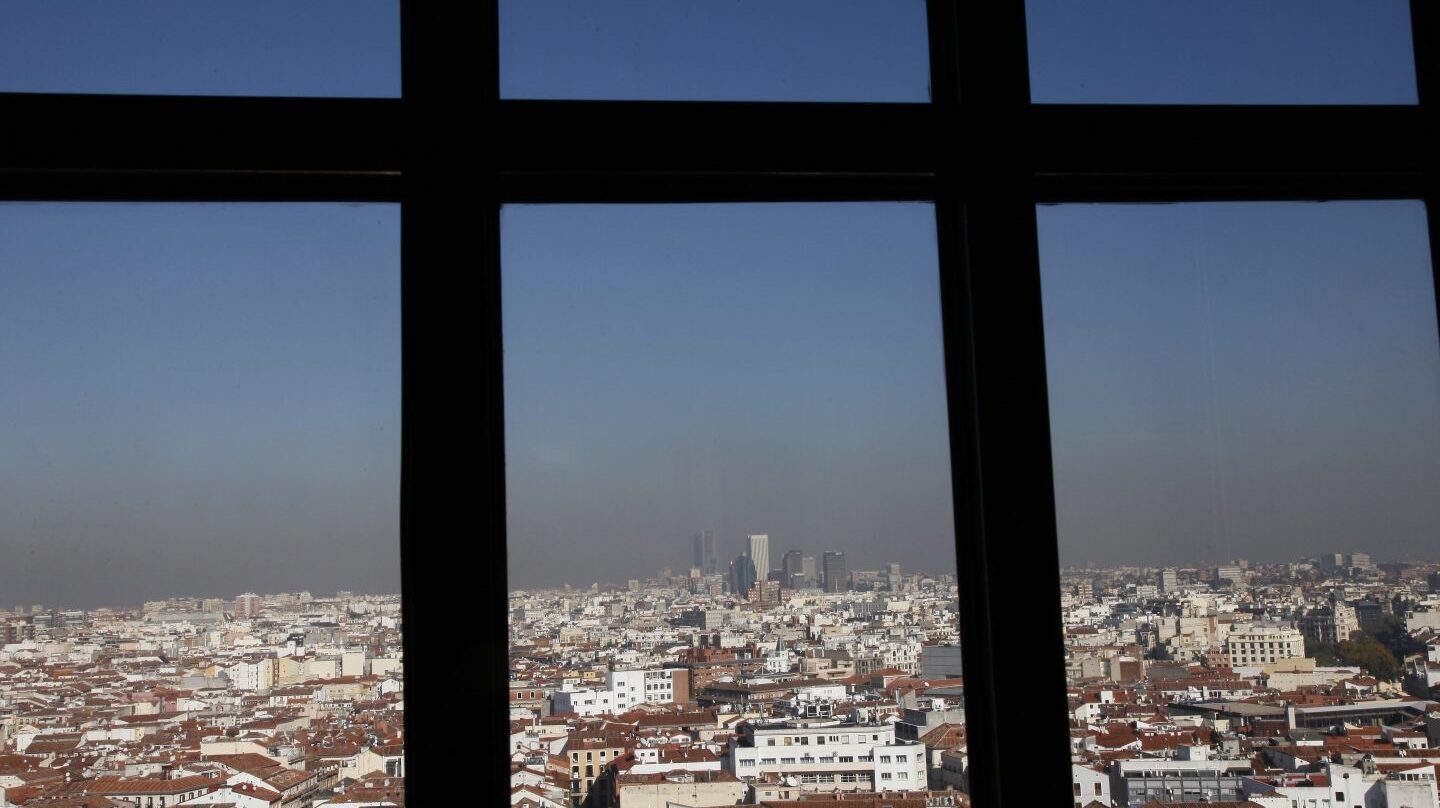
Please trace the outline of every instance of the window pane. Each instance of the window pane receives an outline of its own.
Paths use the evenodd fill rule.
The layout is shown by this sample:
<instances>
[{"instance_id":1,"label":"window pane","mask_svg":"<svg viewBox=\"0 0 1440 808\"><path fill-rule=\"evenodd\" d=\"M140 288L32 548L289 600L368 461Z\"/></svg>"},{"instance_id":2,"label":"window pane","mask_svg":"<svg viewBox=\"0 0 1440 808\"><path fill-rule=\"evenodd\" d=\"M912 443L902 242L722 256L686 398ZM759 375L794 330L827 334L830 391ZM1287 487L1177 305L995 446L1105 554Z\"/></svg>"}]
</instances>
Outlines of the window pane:
<instances>
[{"instance_id":1,"label":"window pane","mask_svg":"<svg viewBox=\"0 0 1440 808\"><path fill-rule=\"evenodd\" d=\"M1146 0L1026 0L1033 100L1038 103L1315 104L1414 104L1416 92L1408 2L1401 0L1356 3L1345 0L1218 0L1214 2L1150 2Z\"/></svg>"},{"instance_id":2,"label":"window pane","mask_svg":"<svg viewBox=\"0 0 1440 808\"><path fill-rule=\"evenodd\" d=\"M1200 768L1232 770L1208 782L1210 800L1236 800L1241 776L1252 770L1252 750L1195 733L1198 726L1262 737L1380 721L1406 726L1414 703L1395 702L1402 684L1426 692L1423 656L1418 680L1404 682L1400 662L1425 646L1408 632L1440 617L1427 578L1440 567L1435 531L1440 519L1440 349L1424 206L1412 201L1369 202L1064 206L1039 208L1057 510L1072 713L1089 732L1075 735L1077 785L1129 789L1101 801L1135 805L1181 789L1180 774ZM1207 747L1211 761L1101 761L1131 743ZM1137 717L1162 709L1177 729L1135 730ZM1342 783L1348 770L1335 766L1329 782Z\"/></svg>"},{"instance_id":3,"label":"window pane","mask_svg":"<svg viewBox=\"0 0 1440 808\"><path fill-rule=\"evenodd\" d=\"M627 771L619 788L638 788L682 761L684 747L704 747L702 772L733 803L758 776L793 773L808 791L964 787L964 736L946 414L933 208L919 204L506 207L502 215L512 737L542 769L547 748L566 756L571 796L586 794L606 762ZM921 690L893 726L880 720L897 687ZM720 727L716 712L745 714L741 728ZM636 739L663 731L668 739L649 752ZM948 749L950 769L926 765ZM609 751L593 771L588 754Z\"/></svg>"},{"instance_id":4,"label":"window pane","mask_svg":"<svg viewBox=\"0 0 1440 808\"><path fill-rule=\"evenodd\" d=\"M398 206L321 204L45 204L0 204L0 595L0 700L10 717L4 733L15 754L6 772L45 795L97 794L166 796L168 805L223 783L200 776L205 766L238 767L265 781L260 787L317 798L341 776L393 775L375 789L397 789L404 773L398 525L400 374ZM143 765L106 763L105 748L124 749L143 734L146 759L180 760L165 778ZM198 745L210 763L186 761ZM62 765L72 776L50 777Z\"/></svg>"},{"instance_id":5,"label":"window pane","mask_svg":"<svg viewBox=\"0 0 1440 808\"><path fill-rule=\"evenodd\" d=\"M399 0L246 0L0 0L0 92L255 96L398 97L400 89Z\"/></svg>"},{"instance_id":6,"label":"window pane","mask_svg":"<svg viewBox=\"0 0 1440 808\"><path fill-rule=\"evenodd\" d=\"M502 97L613 100L928 101L928 46L924 0L738 0L687 2L664 0L603 0L579 4L560 0L500 0Z\"/></svg>"}]
</instances>

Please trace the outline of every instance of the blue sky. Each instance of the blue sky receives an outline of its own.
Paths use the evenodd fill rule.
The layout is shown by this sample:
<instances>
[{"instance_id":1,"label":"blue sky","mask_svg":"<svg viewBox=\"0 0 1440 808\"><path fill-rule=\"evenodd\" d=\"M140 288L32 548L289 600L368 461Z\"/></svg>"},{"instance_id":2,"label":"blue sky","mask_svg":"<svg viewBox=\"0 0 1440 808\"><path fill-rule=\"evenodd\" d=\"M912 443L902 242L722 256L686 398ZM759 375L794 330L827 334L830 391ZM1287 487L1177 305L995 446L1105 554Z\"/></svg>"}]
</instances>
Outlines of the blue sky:
<instances>
[{"instance_id":1,"label":"blue sky","mask_svg":"<svg viewBox=\"0 0 1440 808\"><path fill-rule=\"evenodd\" d=\"M515 584L587 582L688 564L690 532L713 527L728 559L745 532L771 532L776 551L846 549L853 566L947 567L953 556L932 214L921 204L509 207L504 214L508 469ZM25 562L0 566L0 599L55 601L57 580L74 581L74 603L134 602L154 594L225 594L249 588L394 588L398 456L398 209L385 205L6 205L0 206L0 438L0 548ZM1066 560L1179 562L1367 548L1381 558L1433 553L1440 372L1423 213L1417 202L1041 208L1040 215L1062 548ZM516 97L923 101L928 97L923 5L919 0L501 2L504 93ZM1415 99L1405 2L1193 3L1029 1L1035 99L1060 102L1410 103ZM0 0L0 90L383 96L399 92L398 6L394 0L311 0L301 3L158 0L128 7L103 0ZM573 547L622 548L612 567ZM205 572L177 588L174 570Z\"/></svg>"},{"instance_id":2,"label":"blue sky","mask_svg":"<svg viewBox=\"0 0 1440 808\"><path fill-rule=\"evenodd\" d=\"M400 93L399 0L173 0L0 0L0 92L42 92L391 97Z\"/></svg>"},{"instance_id":3,"label":"blue sky","mask_svg":"<svg viewBox=\"0 0 1440 808\"><path fill-rule=\"evenodd\" d=\"M1278 561L1325 552L1370 551L1379 559L1440 558L1435 538L1440 514L1440 356L1424 209L1418 201L1042 207L1038 210L1061 554L1067 562L1211 563L1237 557Z\"/></svg>"},{"instance_id":4,"label":"blue sky","mask_svg":"<svg viewBox=\"0 0 1440 808\"><path fill-rule=\"evenodd\" d=\"M928 100L928 51L923 0L612 0L604 3L569 0L501 0L502 95L529 98L869 101L911 102ZM1406 0L1295 0L1184 2L1141 0L1027 0L1033 100L1056 103L1415 103L1415 90Z\"/></svg>"},{"instance_id":5,"label":"blue sky","mask_svg":"<svg viewBox=\"0 0 1440 808\"><path fill-rule=\"evenodd\" d=\"M502 214L508 469L512 583L516 586L617 581L669 567L689 569L691 533L701 528L716 529L717 552L726 563L740 553L746 533L769 533L777 561L787 549L847 551L852 568L897 561L910 568L949 570L954 562L933 211L925 204L605 206L513 206Z\"/></svg>"},{"instance_id":6,"label":"blue sky","mask_svg":"<svg viewBox=\"0 0 1440 808\"><path fill-rule=\"evenodd\" d=\"M387 205L316 205L20 204L0 204L0 439L0 604L134 605L148 598L294 589L398 591L399 377L399 208Z\"/></svg>"},{"instance_id":7,"label":"blue sky","mask_svg":"<svg viewBox=\"0 0 1440 808\"><path fill-rule=\"evenodd\" d=\"M905 0L500 0L502 95L520 98L878 101L920 102L929 99L924 1ZM1407 0L1215 0L1206 3L1141 0L1026 0L1034 101L1063 103L1415 103L1415 88ZM396 96L400 87L399 0L144 0L0 0L0 91L320 96Z\"/></svg>"}]
</instances>

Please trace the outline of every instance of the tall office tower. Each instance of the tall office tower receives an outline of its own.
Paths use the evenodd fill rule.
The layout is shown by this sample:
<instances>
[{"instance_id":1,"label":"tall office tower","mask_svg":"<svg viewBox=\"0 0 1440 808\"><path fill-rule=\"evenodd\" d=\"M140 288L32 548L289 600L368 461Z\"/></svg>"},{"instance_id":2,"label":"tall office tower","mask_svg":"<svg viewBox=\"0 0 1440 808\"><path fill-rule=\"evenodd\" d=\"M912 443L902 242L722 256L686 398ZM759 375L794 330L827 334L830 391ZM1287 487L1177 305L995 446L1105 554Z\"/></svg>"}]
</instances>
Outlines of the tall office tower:
<instances>
[{"instance_id":1,"label":"tall office tower","mask_svg":"<svg viewBox=\"0 0 1440 808\"><path fill-rule=\"evenodd\" d=\"M245 593L236 597L235 602L235 619L250 619L259 615L261 608L261 599L256 593Z\"/></svg>"},{"instance_id":2,"label":"tall office tower","mask_svg":"<svg viewBox=\"0 0 1440 808\"><path fill-rule=\"evenodd\" d=\"M804 556L802 559L802 573L809 578L810 581L815 582L819 581L819 570L814 556Z\"/></svg>"},{"instance_id":3,"label":"tall office tower","mask_svg":"<svg viewBox=\"0 0 1440 808\"><path fill-rule=\"evenodd\" d=\"M824 592L841 592L848 591L848 574L846 568L844 552L826 551L823 556Z\"/></svg>"},{"instance_id":4,"label":"tall office tower","mask_svg":"<svg viewBox=\"0 0 1440 808\"><path fill-rule=\"evenodd\" d=\"M758 580L766 580L770 571L769 560L769 534L752 534L747 536L750 558L754 565Z\"/></svg>"},{"instance_id":5,"label":"tall office tower","mask_svg":"<svg viewBox=\"0 0 1440 808\"><path fill-rule=\"evenodd\" d=\"M803 556L799 550L790 550L785 553L782 562L782 569L781 584L786 587L793 587L795 578L804 574L803 565Z\"/></svg>"},{"instance_id":6,"label":"tall office tower","mask_svg":"<svg viewBox=\"0 0 1440 808\"><path fill-rule=\"evenodd\" d=\"M741 553L731 565L731 582L732 592L739 595L746 595L754 585L757 579L755 566L747 551Z\"/></svg>"},{"instance_id":7,"label":"tall office tower","mask_svg":"<svg viewBox=\"0 0 1440 808\"><path fill-rule=\"evenodd\" d=\"M1160 591L1166 593L1174 593L1179 591L1178 572L1173 569L1162 569L1158 576L1158 582Z\"/></svg>"},{"instance_id":8,"label":"tall office tower","mask_svg":"<svg viewBox=\"0 0 1440 808\"><path fill-rule=\"evenodd\" d=\"M692 540L693 560L693 565L700 568L703 575L714 575L717 571L717 560L714 547L714 530L706 529L695 533Z\"/></svg>"}]
</instances>

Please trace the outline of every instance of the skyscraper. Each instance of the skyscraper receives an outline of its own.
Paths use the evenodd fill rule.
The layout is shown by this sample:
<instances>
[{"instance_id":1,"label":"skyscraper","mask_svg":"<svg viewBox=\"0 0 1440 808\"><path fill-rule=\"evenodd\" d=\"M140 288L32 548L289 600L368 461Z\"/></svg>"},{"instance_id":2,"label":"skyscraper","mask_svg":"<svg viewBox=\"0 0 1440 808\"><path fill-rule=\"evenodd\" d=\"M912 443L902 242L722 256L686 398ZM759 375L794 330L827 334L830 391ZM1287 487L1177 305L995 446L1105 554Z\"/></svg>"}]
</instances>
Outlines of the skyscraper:
<instances>
[{"instance_id":1,"label":"skyscraper","mask_svg":"<svg viewBox=\"0 0 1440 808\"><path fill-rule=\"evenodd\" d=\"M714 575L717 571L717 562L714 546L714 530L706 529L695 533L692 540L693 566L700 568L703 575Z\"/></svg>"},{"instance_id":2,"label":"skyscraper","mask_svg":"<svg viewBox=\"0 0 1440 808\"><path fill-rule=\"evenodd\" d=\"M738 595L746 595L754 585L757 579L756 568L747 550L741 553L731 565L730 573L732 592Z\"/></svg>"},{"instance_id":3,"label":"skyscraper","mask_svg":"<svg viewBox=\"0 0 1440 808\"><path fill-rule=\"evenodd\" d=\"M836 551L827 551L823 555L824 592L839 592L848 591L848 576L844 553Z\"/></svg>"},{"instance_id":4,"label":"skyscraper","mask_svg":"<svg viewBox=\"0 0 1440 808\"><path fill-rule=\"evenodd\" d=\"M757 578L764 581L770 572L769 557L769 539L768 534L752 534L747 536L750 559L753 563Z\"/></svg>"},{"instance_id":5,"label":"skyscraper","mask_svg":"<svg viewBox=\"0 0 1440 808\"><path fill-rule=\"evenodd\" d=\"M799 550L791 550L786 552L782 560L782 584L787 587L793 587L795 577L803 575L803 556Z\"/></svg>"}]
</instances>

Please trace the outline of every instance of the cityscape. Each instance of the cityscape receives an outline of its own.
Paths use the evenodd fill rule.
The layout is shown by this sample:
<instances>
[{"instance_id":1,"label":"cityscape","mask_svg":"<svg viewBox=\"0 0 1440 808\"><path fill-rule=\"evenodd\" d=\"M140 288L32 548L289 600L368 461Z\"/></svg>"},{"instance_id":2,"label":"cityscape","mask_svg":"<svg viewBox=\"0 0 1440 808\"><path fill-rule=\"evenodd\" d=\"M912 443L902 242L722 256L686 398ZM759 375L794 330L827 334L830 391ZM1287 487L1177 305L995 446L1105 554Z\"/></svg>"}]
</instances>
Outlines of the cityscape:
<instances>
[{"instance_id":1,"label":"cityscape","mask_svg":"<svg viewBox=\"0 0 1440 808\"><path fill-rule=\"evenodd\" d=\"M35 604L0 610L0 806L44 806L48 808L165 808L179 805L302 808L312 806L404 806L404 684L400 596L342 591L322 597L303 591L262 595L247 591L233 598L166 598L131 608L76 609Z\"/></svg>"},{"instance_id":2,"label":"cityscape","mask_svg":"<svg viewBox=\"0 0 1440 808\"><path fill-rule=\"evenodd\" d=\"M969 805L963 659L959 646L957 584L953 570L849 569L842 551L783 550L765 533L721 540L709 529L695 532L680 565L640 579L510 592L509 686L512 804L550 808L659 808L733 805L956 806ZM1440 561L1380 561L1356 550L1283 562L1167 567L1070 567L1062 570L1061 613L1053 626L1015 627L1038 642L1063 635L1073 791L1069 797L1035 795L1035 804L1110 807L1200 803L1283 808L1436 806L1440 730ZM1025 721L1027 705L997 705L1006 720ZM731 561L722 546L741 550Z\"/></svg>"}]
</instances>

